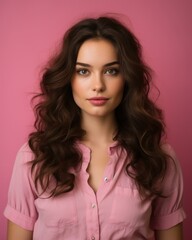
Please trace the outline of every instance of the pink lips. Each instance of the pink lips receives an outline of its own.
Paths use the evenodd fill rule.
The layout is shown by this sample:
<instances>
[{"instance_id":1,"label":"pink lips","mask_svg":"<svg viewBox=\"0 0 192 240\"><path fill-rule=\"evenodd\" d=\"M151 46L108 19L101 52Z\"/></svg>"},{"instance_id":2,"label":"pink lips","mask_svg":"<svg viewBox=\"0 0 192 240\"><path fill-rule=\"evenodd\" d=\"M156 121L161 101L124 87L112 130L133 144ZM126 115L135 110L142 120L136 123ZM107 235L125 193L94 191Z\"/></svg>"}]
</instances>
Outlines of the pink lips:
<instances>
[{"instance_id":1,"label":"pink lips","mask_svg":"<svg viewBox=\"0 0 192 240\"><path fill-rule=\"evenodd\" d=\"M94 98L90 98L88 99L91 104L95 106L101 106L105 104L108 100L108 98L102 97L92 97Z\"/></svg>"}]
</instances>

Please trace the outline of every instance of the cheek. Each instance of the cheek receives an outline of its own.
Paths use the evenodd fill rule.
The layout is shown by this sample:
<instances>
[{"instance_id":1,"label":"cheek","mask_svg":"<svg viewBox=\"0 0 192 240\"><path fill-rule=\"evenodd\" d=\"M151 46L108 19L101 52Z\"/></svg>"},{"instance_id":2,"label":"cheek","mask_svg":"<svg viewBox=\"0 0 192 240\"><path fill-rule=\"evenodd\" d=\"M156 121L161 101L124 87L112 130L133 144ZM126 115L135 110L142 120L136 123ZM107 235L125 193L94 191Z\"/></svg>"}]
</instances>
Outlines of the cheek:
<instances>
[{"instance_id":1,"label":"cheek","mask_svg":"<svg viewBox=\"0 0 192 240\"><path fill-rule=\"evenodd\" d=\"M78 81L77 83L76 79L73 79L71 83L71 87L72 91L73 94L76 90L77 88L78 90Z\"/></svg>"},{"instance_id":2,"label":"cheek","mask_svg":"<svg viewBox=\"0 0 192 240\"><path fill-rule=\"evenodd\" d=\"M78 81L78 79L74 79L71 84L72 93L74 101L76 104L76 105L80 107L85 97L85 85L81 83L83 82Z\"/></svg>"},{"instance_id":3,"label":"cheek","mask_svg":"<svg viewBox=\"0 0 192 240\"><path fill-rule=\"evenodd\" d=\"M81 79L76 78L78 79L73 79L72 83L71 84L72 91L73 95L79 95L79 96L83 95L86 91L87 86L85 85L87 85L85 81L81 81L83 80Z\"/></svg>"},{"instance_id":4,"label":"cheek","mask_svg":"<svg viewBox=\"0 0 192 240\"><path fill-rule=\"evenodd\" d=\"M78 94L78 92L77 94L74 90L72 93L73 97L73 99L76 105L79 107L81 106L81 98Z\"/></svg>"},{"instance_id":5,"label":"cheek","mask_svg":"<svg viewBox=\"0 0 192 240\"><path fill-rule=\"evenodd\" d=\"M116 96L120 98L118 99L122 99L123 94L124 90L124 82L123 81L113 86L113 90Z\"/></svg>"},{"instance_id":6,"label":"cheek","mask_svg":"<svg viewBox=\"0 0 192 240\"><path fill-rule=\"evenodd\" d=\"M74 79L72 82L71 86L72 90L73 97L75 98L75 96L78 96L81 92L81 86L78 81Z\"/></svg>"},{"instance_id":7,"label":"cheek","mask_svg":"<svg viewBox=\"0 0 192 240\"><path fill-rule=\"evenodd\" d=\"M75 103L77 104L77 99L78 93L77 89L78 91L78 86L76 81L74 79L71 84L72 94L73 98Z\"/></svg>"}]
</instances>

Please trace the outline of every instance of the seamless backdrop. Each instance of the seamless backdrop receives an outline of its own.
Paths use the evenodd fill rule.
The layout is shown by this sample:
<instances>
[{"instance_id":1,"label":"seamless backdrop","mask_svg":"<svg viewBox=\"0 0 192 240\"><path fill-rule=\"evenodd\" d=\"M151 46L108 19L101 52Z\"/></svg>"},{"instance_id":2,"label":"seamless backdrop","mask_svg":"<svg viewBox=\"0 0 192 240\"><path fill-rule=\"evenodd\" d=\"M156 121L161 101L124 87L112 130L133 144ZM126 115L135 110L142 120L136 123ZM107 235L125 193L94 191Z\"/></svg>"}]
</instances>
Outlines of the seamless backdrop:
<instances>
[{"instance_id":1,"label":"seamless backdrop","mask_svg":"<svg viewBox=\"0 0 192 240\"><path fill-rule=\"evenodd\" d=\"M55 51L64 32L71 24L83 17L95 16L106 13L118 13L120 18L132 29L143 45L145 61L154 69L154 81L161 93L160 98L156 101L164 110L167 127L168 139L178 155L183 171L185 187L184 200L184 206L187 214L187 218L184 224L185 239L192 239L191 227L192 207L192 190L191 185L192 181L191 174L192 163L191 159L192 137L192 68L191 60L192 52L192 29L191 25L192 19L192 1L186 0L93 0L0 0L0 115L0 190L0 239L4 240L6 231L6 221L3 214L7 199L7 192L16 153L21 145L27 140L28 133L32 130L33 114L30 104L30 100L34 92L38 90L40 72L46 61Z\"/></svg>"}]
</instances>

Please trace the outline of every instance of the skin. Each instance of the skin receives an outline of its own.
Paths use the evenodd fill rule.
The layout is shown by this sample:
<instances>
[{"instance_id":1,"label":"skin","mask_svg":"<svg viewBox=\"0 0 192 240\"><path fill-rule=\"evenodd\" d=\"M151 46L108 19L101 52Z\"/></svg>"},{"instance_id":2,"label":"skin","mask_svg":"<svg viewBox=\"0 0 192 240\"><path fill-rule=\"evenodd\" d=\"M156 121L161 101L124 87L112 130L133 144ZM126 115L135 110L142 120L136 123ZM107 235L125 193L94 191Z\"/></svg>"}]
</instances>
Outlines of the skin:
<instances>
[{"instance_id":1,"label":"skin","mask_svg":"<svg viewBox=\"0 0 192 240\"><path fill-rule=\"evenodd\" d=\"M10 221L8 221L7 234L7 240L32 240L33 232L22 228L14 223Z\"/></svg>"},{"instance_id":2,"label":"skin","mask_svg":"<svg viewBox=\"0 0 192 240\"><path fill-rule=\"evenodd\" d=\"M120 103L122 99L124 86L124 81L119 68L116 50L112 44L106 40L96 39L92 39L84 42L80 49L77 57L76 72L72 81L72 89L74 100L81 110L82 120L81 124L82 128L86 130L86 135L82 142L89 147L92 151L90 163L88 167L89 176L89 184L95 192L96 192L101 182L106 165L108 161L108 154L107 150L109 145L113 142L114 135L117 128L115 118L114 111ZM101 97L107 99L103 104L96 105L89 100L96 97Z\"/></svg>"},{"instance_id":3,"label":"skin","mask_svg":"<svg viewBox=\"0 0 192 240\"><path fill-rule=\"evenodd\" d=\"M123 78L119 70L119 67L116 50L110 42L100 39L91 39L84 42L79 51L77 58L76 71L71 83L74 99L77 105L80 107L82 116L82 128L86 130L86 135L82 141L86 145L92 150L91 159L89 166L87 170L90 176L89 183L93 190L97 193L108 159L107 147L113 142L113 138L117 129L114 112L116 107L118 106L122 99L124 83ZM24 229L13 223L8 220L8 234L7 240L13 240L17 239L22 240L32 240L33 232ZM182 224L179 224L169 229L159 231L155 231L155 240L168 240L172 239L177 240L182 240ZM106 102L100 106L96 106L90 102L90 98L101 96L107 98Z\"/></svg>"},{"instance_id":4,"label":"skin","mask_svg":"<svg viewBox=\"0 0 192 240\"><path fill-rule=\"evenodd\" d=\"M179 240L183 240L183 234L182 227L182 223L181 223L171 228L166 230L156 231L155 234L155 239L158 240L172 240L170 239Z\"/></svg>"},{"instance_id":5,"label":"skin","mask_svg":"<svg viewBox=\"0 0 192 240\"><path fill-rule=\"evenodd\" d=\"M72 86L73 96L76 103L80 108L82 113L83 123L87 118L103 118L114 119L114 111L121 101L123 93L124 83L123 78L121 74L119 69L119 65L117 57L116 50L112 44L106 40L92 39L93 40L88 40L83 43L80 49L77 57L76 72L72 81ZM94 97L104 97L108 99L105 105L99 106L95 106L90 103L89 99Z\"/></svg>"}]
</instances>

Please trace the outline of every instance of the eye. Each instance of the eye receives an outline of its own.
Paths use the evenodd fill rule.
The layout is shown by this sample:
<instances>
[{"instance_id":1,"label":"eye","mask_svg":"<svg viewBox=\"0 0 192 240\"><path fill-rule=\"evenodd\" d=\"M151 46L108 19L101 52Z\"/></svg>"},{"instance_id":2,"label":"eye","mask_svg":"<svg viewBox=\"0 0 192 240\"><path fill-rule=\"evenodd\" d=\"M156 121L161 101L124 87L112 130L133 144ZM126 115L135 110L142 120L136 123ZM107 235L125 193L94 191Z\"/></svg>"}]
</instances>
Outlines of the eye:
<instances>
[{"instance_id":1,"label":"eye","mask_svg":"<svg viewBox=\"0 0 192 240\"><path fill-rule=\"evenodd\" d=\"M90 72L86 69L82 68L83 69L76 69L77 74L82 75L88 75L89 73Z\"/></svg>"},{"instance_id":2,"label":"eye","mask_svg":"<svg viewBox=\"0 0 192 240\"><path fill-rule=\"evenodd\" d=\"M119 73L119 69L115 68L109 68L111 69L106 69L105 72L106 75L110 75L114 76L118 74Z\"/></svg>"}]
</instances>

